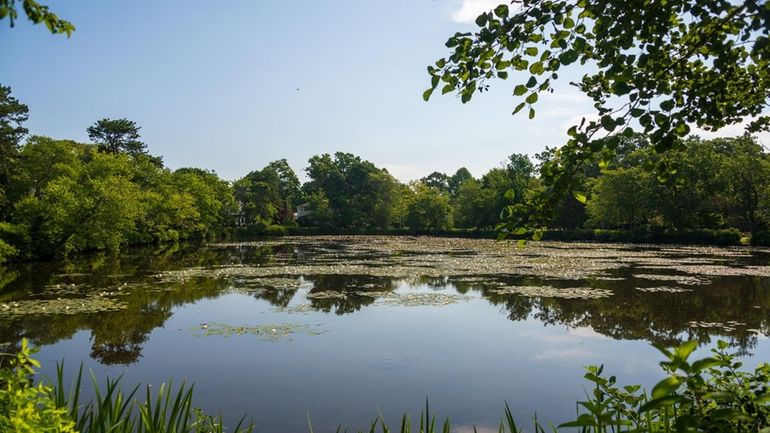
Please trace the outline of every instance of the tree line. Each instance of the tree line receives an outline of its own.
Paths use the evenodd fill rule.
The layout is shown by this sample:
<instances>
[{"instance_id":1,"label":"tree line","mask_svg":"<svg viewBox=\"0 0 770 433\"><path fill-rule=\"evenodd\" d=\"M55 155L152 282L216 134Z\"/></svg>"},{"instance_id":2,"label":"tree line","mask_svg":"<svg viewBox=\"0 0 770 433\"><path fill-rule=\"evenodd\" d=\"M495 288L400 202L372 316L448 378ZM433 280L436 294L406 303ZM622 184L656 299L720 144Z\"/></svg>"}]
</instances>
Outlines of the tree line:
<instances>
[{"instance_id":1,"label":"tree line","mask_svg":"<svg viewBox=\"0 0 770 433\"><path fill-rule=\"evenodd\" d=\"M239 226L257 234L275 227L303 226L324 229L404 229L419 232L458 229L495 230L502 218L526 221L526 203L548 186L541 181L542 171L559 153L551 147L533 157L515 153L477 179L464 167L451 174L436 172L407 184L396 179L388 171L356 155L341 152L312 156L305 171L309 180L303 184L284 158L231 182L221 179L215 172L197 168L169 169L159 157L150 155L140 136L140 127L128 119L100 119L87 129L91 144L39 136L26 137L27 107L14 98L9 87L0 88L0 260L54 257L85 250L114 250L127 245L156 243L221 235ZM749 136L705 140L690 136L667 152L659 153L646 135L636 135L624 138L613 155L586 165L576 176L579 193L563 199L553 210L547 229L617 229L712 230L732 228L762 236L770 224L770 158L761 145Z\"/></svg>"}]
</instances>

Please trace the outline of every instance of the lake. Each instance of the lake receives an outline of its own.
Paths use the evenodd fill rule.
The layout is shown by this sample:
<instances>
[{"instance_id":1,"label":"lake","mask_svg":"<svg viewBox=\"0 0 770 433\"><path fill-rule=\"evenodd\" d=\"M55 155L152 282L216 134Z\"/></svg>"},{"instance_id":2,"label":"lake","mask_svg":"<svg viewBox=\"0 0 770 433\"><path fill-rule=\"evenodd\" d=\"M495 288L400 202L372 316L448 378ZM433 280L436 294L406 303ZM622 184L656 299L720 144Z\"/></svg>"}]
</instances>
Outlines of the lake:
<instances>
[{"instance_id":1,"label":"lake","mask_svg":"<svg viewBox=\"0 0 770 433\"><path fill-rule=\"evenodd\" d=\"M159 384L170 379L195 383L197 405L234 423L246 413L262 432L306 432L308 415L316 432L334 431L338 425L364 428L379 412L395 423L405 411L418 416L428 398L431 412L450 417L457 432L496 430L506 401L519 422L529 427L532 417L559 424L575 417L575 401L585 397L584 365L604 364L606 373L617 375L621 384L653 384L662 377L659 352L649 343L674 345L693 338L701 343L700 356L722 338L746 358L748 367L770 359L770 249L537 242L518 249L515 243L468 239L360 236L356 237L299 237L238 243L220 243L131 250L118 256L95 254L52 263L24 263L0 271L0 340L17 346L24 336L41 348L42 373L53 376L56 362L63 360L70 376L81 362L99 377L123 375L125 384Z\"/></svg>"}]
</instances>

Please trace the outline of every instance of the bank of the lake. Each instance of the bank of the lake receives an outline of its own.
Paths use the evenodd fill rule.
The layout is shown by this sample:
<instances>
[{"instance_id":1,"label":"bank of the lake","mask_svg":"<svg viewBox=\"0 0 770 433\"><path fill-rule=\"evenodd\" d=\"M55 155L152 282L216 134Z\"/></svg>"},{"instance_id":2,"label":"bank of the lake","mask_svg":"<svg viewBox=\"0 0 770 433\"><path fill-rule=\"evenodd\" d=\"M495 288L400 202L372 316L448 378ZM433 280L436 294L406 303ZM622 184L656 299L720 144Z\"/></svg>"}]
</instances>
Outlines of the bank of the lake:
<instances>
[{"instance_id":1,"label":"bank of the lake","mask_svg":"<svg viewBox=\"0 0 770 433\"><path fill-rule=\"evenodd\" d=\"M585 229L545 229L537 235L541 241L622 243L672 245L697 245L738 246L742 245L765 246L770 245L770 237L764 233L743 233L735 229L706 230L674 230L653 226L644 226L631 230ZM349 228L284 226L275 225L255 227L236 227L227 231L227 237L232 239L251 240L260 237L306 236L416 236L448 237L478 239L532 240L535 232L519 233L509 233L503 230L456 229L444 229L424 230L404 228Z\"/></svg>"}]
</instances>

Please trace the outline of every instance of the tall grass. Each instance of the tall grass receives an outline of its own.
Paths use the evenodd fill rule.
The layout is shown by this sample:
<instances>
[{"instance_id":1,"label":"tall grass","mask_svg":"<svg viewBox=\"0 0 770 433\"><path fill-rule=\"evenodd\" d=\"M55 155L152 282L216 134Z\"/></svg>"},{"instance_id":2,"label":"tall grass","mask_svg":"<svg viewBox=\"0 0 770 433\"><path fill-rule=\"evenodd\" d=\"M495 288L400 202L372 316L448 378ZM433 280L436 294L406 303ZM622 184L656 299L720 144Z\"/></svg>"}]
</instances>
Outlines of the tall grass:
<instances>
[{"instance_id":1,"label":"tall grass","mask_svg":"<svg viewBox=\"0 0 770 433\"><path fill-rule=\"evenodd\" d=\"M452 430L451 420L447 417L438 427L435 413L431 416L428 401L426 400L425 410L421 411L418 424L414 427L410 415L406 414L403 415L397 430L391 428L385 421L381 413L371 421L368 429L358 429L354 431L357 433L450 433ZM505 403L504 415L499 424L498 429L498 433L522 433L525 431L518 427L512 415L512 413L507 403ZM545 429L535 419L534 426L534 433L545 433ZM336 433L348 433L348 429L341 426L337 428ZM308 428L310 433L314 433L310 418L308 415ZM477 429L474 425L474 433ZM556 429L552 427L555 433Z\"/></svg>"},{"instance_id":2,"label":"tall grass","mask_svg":"<svg viewBox=\"0 0 770 433\"><path fill-rule=\"evenodd\" d=\"M161 384L155 392L150 385L146 386L143 398L139 398L140 384L124 392L121 387L122 376L114 379L107 378L104 387L100 386L92 372L90 380L94 393L93 399L85 403L81 402L80 395L83 384L83 366L81 365L71 384L67 385L64 378L64 364L58 363L56 371L56 377L51 387L52 391L50 396L58 407L66 408L76 430L81 433L221 433L225 431L221 416L209 416L193 406L194 386L187 386L184 382L175 387L173 382ZM244 424L245 417L230 431L238 433L251 433L255 430L253 423Z\"/></svg>"}]
</instances>

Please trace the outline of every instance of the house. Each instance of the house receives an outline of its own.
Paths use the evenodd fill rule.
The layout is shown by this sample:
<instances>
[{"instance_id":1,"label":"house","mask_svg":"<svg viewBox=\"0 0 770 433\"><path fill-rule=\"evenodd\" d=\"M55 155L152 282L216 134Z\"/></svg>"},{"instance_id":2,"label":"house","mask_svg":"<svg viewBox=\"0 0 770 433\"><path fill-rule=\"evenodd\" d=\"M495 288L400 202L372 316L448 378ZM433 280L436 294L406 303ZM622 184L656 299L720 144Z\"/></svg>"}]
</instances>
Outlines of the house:
<instances>
[{"instance_id":1,"label":"house","mask_svg":"<svg viewBox=\"0 0 770 433\"><path fill-rule=\"evenodd\" d=\"M311 211L311 206L309 202L305 202L297 206L297 210L295 214L295 219L303 217L313 213L312 209Z\"/></svg>"}]
</instances>

